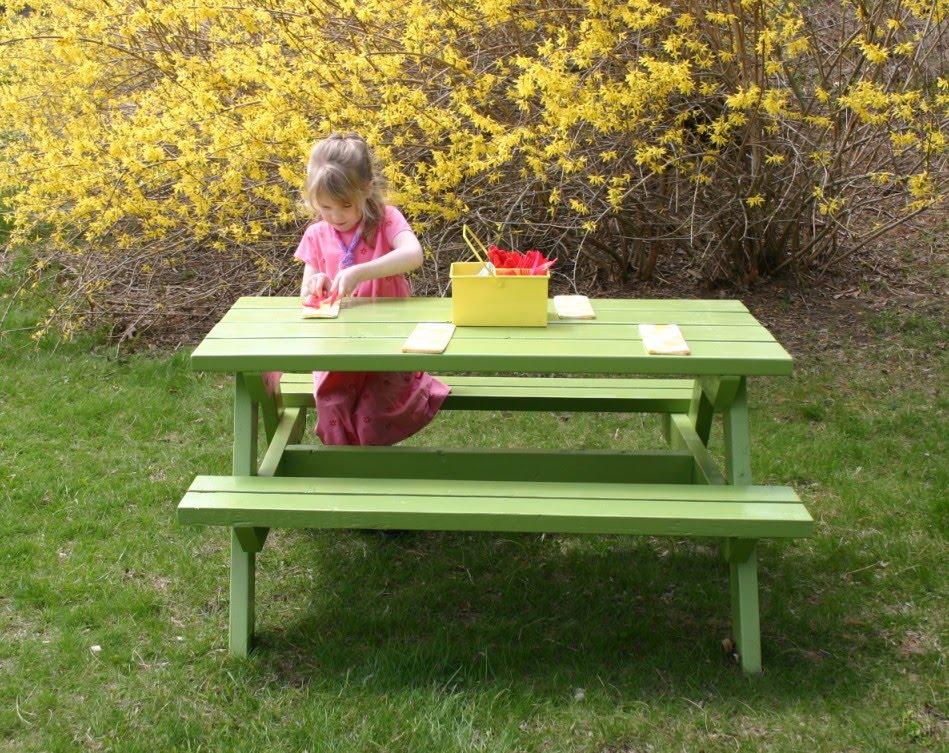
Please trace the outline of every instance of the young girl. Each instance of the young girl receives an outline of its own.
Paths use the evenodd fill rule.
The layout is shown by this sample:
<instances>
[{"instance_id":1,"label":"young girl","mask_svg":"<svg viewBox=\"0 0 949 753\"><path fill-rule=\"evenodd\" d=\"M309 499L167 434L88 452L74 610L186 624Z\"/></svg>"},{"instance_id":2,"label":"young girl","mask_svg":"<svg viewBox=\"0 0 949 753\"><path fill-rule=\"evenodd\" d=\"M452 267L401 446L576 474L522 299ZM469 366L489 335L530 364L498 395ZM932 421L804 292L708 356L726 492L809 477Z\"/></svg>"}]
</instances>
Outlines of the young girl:
<instances>
[{"instance_id":1,"label":"young girl","mask_svg":"<svg viewBox=\"0 0 949 753\"><path fill-rule=\"evenodd\" d=\"M405 274L421 266L424 258L420 243L399 210L384 203L381 176L377 174L368 145L360 136L335 134L316 144L309 157L304 197L306 205L321 218L307 229L294 255L305 263L301 295L375 297L409 297L411 288ZM314 387L318 422L315 431L325 445L389 445L411 436L430 422L448 394L450 387L424 372L394 373L314 372Z\"/></svg>"}]
</instances>

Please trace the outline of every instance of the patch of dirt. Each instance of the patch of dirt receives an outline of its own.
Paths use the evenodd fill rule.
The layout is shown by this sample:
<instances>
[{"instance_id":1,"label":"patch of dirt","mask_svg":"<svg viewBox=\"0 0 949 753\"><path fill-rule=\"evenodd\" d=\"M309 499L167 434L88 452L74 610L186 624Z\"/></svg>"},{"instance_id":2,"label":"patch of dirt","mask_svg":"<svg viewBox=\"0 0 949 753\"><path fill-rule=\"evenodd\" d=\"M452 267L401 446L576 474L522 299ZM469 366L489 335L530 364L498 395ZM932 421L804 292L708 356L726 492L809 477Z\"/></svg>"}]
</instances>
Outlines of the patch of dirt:
<instances>
[{"instance_id":1,"label":"patch of dirt","mask_svg":"<svg viewBox=\"0 0 949 753\"><path fill-rule=\"evenodd\" d=\"M699 297L739 298L793 355L811 354L842 343L865 347L887 336L880 315L895 325L911 317L927 317L936 321L949 322L949 224L938 211L930 217L889 237L879 239L845 267L841 267L818 277L796 278L788 276L755 280L749 287L704 288L690 272L673 274L658 271L653 279L635 283L634 287L605 286L595 294L604 297L682 298Z\"/></svg>"},{"instance_id":2,"label":"patch of dirt","mask_svg":"<svg viewBox=\"0 0 949 753\"><path fill-rule=\"evenodd\" d=\"M949 238L945 235L949 228L944 221L941 235L924 226L898 240L898 250L882 241L859 258L849 270L842 269L820 280L804 281L779 280L760 290L751 290L739 296L752 311L792 353L812 353L834 343L848 343L858 347L865 347L883 340L904 322L914 317L924 317L943 322L949 321Z\"/></svg>"}]
</instances>

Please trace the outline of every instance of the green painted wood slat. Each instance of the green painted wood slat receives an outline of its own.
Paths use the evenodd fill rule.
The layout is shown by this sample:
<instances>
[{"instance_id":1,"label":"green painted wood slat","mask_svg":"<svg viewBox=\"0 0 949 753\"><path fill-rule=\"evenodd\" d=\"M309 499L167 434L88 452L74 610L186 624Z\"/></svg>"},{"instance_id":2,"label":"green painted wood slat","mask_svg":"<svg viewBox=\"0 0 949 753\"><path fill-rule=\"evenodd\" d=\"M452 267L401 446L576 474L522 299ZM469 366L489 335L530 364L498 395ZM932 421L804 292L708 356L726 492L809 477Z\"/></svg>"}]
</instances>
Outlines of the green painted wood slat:
<instances>
[{"instance_id":1,"label":"green painted wood slat","mask_svg":"<svg viewBox=\"0 0 949 753\"><path fill-rule=\"evenodd\" d=\"M310 338L316 335L326 338L369 338L398 340L400 344L411 333L414 324L405 322L360 322L329 320L304 320L294 319L289 321L241 322L224 321L214 326L206 337L212 339L296 338ZM453 340L509 339L559 341L579 338L604 341L627 340L641 340L637 328L630 324L605 324L594 327L578 323L553 323L545 328L530 328L516 331L512 328L493 328L492 333L485 333L484 328L458 327L453 336ZM732 342L776 342L775 338L760 327L728 324L692 325L679 323L680 329L688 343L725 341Z\"/></svg>"},{"instance_id":2,"label":"green painted wood slat","mask_svg":"<svg viewBox=\"0 0 949 753\"><path fill-rule=\"evenodd\" d=\"M564 500L626 500L631 499L709 502L720 500L741 503L780 503L799 502L798 495L788 486L719 486L707 485L582 483L526 481L522 482L469 479L458 479L451 487L452 496L460 499L467 496L492 497L504 500L526 495ZM191 485L190 492L233 492L317 495L345 495L357 487L361 494L385 494L390 478L363 478L355 487L352 479L242 476L213 476L199 475ZM424 478L400 479L400 487L404 492L442 496L448 485L444 481Z\"/></svg>"},{"instance_id":3,"label":"green painted wood slat","mask_svg":"<svg viewBox=\"0 0 949 753\"><path fill-rule=\"evenodd\" d=\"M341 326L371 323L382 325L404 324L419 321L451 321L451 311L443 309L431 310L392 306L388 308L383 306L363 309L343 308L338 319L301 319L301 308L287 309L230 309L219 322L227 325L274 323L285 325L302 324L311 328L330 329ZM464 327L464 330L473 332L486 331L509 332L513 330L529 330L539 335L550 329L573 329L582 328L589 332L596 332L612 327L642 323L667 323L672 321L683 326L728 326L764 330L748 311L670 311L643 309L635 312L615 311L590 320L561 320L554 315L549 315L547 327L535 328L500 327Z\"/></svg>"},{"instance_id":4,"label":"green painted wood slat","mask_svg":"<svg viewBox=\"0 0 949 753\"><path fill-rule=\"evenodd\" d=\"M452 390L441 409L459 410L502 410L681 413L688 411L692 395L693 381L685 379L648 380L599 378L511 377L486 376L478 377L445 375L440 377ZM312 374L284 374L280 384L283 403L289 407L314 407Z\"/></svg>"},{"instance_id":5,"label":"green painted wood slat","mask_svg":"<svg viewBox=\"0 0 949 753\"><path fill-rule=\"evenodd\" d=\"M747 308L740 300L727 298L705 299L603 299L593 298L591 302L598 316L620 311L660 310L665 311L695 311L748 312ZM361 299L353 298L345 299L344 304L352 309L373 308L381 307L391 311L392 303L398 303L399 307L407 310L450 311L451 297L414 297L406 299ZM248 309L279 310L299 310L300 298L293 296L245 296L237 299L232 306L232 310ZM554 312L552 300L548 300L548 310Z\"/></svg>"},{"instance_id":6,"label":"green painted wood slat","mask_svg":"<svg viewBox=\"0 0 949 753\"><path fill-rule=\"evenodd\" d=\"M694 456L689 451L647 450L628 451L483 448L468 449L397 446L393 447L362 447L307 445L290 445L283 453L278 475L282 477L413 478L470 480L623 483L689 483L693 477Z\"/></svg>"},{"instance_id":7,"label":"green painted wood slat","mask_svg":"<svg viewBox=\"0 0 949 753\"><path fill-rule=\"evenodd\" d=\"M243 478L199 476L178 507L179 522L204 525L331 528L397 528L431 530L481 530L522 532L739 537L748 538L810 536L814 522L792 490L782 487L729 487L634 484L566 484L514 482L435 481L428 479L298 479L253 477Z\"/></svg>"},{"instance_id":8,"label":"green painted wood slat","mask_svg":"<svg viewBox=\"0 0 949 753\"><path fill-rule=\"evenodd\" d=\"M324 339L310 338L275 340L271 338L227 340L205 339L193 352L191 362L194 369L213 371L310 371L314 370L389 371L534 372L603 374L738 375L759 376L791 374L792 359L778 343L757 342L743 343L701 342L689 344L693 354L686 356L649 356L638 339L607 341L576 340L555 342L540 340L453 340L443 354L402 353L399 339Z\"/></svg>"}]
</instances>

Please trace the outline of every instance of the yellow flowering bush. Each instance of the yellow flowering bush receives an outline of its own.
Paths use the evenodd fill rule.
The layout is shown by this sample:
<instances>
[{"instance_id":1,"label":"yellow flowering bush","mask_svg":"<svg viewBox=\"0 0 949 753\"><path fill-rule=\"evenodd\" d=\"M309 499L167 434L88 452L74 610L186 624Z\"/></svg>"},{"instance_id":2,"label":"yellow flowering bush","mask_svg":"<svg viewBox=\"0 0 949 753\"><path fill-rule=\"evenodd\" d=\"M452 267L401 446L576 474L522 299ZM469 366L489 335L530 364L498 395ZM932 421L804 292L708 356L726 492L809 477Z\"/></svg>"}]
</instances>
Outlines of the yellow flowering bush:
<instances>
[{"instance_id":1,"label":"yellow flowering bush","mask_svg":"<svg viewBox=\"0 0 949 753\"><path fill-rule=\"evenodd\" d=\"M439 270L466 252L459 229L467 221L491 242L558 255L560 280L583 287L596 275L624 281L647 277L677 249L711 279L741 279L786 268L826 268L860 251L870 240L939 202L946 187L949 102L945 37L949 0L842 0L833 3L760 0L570 0L566 2L381 0L47 0L43 3L7 2L0 23L0 195L15 228L9 243L32 242L36 259L23 291L53 267L65 287L47 325L77 326L84 316L116 318L123 328L211 311L240 294L293 290L300 272L290 257L307 218L299 210L299 191L309 144L332 130L357 130L369 140L385 169L393 197L419 231ZM422 279L429 292L444 289L442 276Z\"/></svg>"}]
</instances>

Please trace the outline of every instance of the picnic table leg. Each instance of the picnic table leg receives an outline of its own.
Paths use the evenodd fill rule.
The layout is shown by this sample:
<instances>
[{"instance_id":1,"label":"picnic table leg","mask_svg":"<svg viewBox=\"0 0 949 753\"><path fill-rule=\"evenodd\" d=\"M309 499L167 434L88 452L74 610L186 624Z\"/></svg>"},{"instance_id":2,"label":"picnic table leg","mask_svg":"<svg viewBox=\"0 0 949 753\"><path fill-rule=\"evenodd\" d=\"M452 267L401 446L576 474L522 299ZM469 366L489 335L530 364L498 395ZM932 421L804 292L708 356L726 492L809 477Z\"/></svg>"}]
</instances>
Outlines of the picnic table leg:
<instances>
[{"instance_id":1,"label":"picnic table leg","mask_svg":"<svg viewBox=\"0 0 949 753\"><path fill-rule=\"evenodd\" d=\"M262 545L262 539L258 543L252 529L241 529L234 527L231 534L229 621L229 645L231 653L238 656L247 656L253 639L255 608L255 581L256 553ZM258 417L257 404L252 400L245 375L238 373L235 378L232 472L236 476L247 476L256 475L257 467Z\"/></svg>"},{"instance_id":2,"label":"picnic table leg","mask_svg":"<svg viewBox=\"0 0 949 753\"><path fill-rule=\"evenodd\" d=\"M747 674L758 674L761 670L761 657L758 588L757 576L756 541L752 539L727 539L725 549L725 554L730 566L730 580L733 632L733 636L742 670Z\"/></svg>"},{"instance_id":3,"label":"picnic table leg","mask_svg":"<svg viewBox=\"0 0 949 753\"><path fill-rule=\"evenodd\" d=\"M255 552L245 552L239 542L236 529L232 529L230 575L229 638L229 646L231 654L242 657L248 656L253 639L255 611Z\"/></svg>"},{"instance_id":4,"label":"picnic table leg","mask_svg":"<svg viewBox=\"0 0 949 753\"><path fill-rule=\"evenodd\" d=\"M730 566L730 577L733 631L742 670L749 674L760 673L761 667L760 625L757 574L756 542L752 539L730 539L725 541L725 554ZM725 472L729 485L752 485L750 430L749 426L746 379L742 378L739 382L733 400L723 416L723 427L725 458Z\"/></svg>"},{"instance_id":5,"label":"picnic table leg","mask_svg":"<svg viewBox=\"0 0 949 753\"><path fill-rule=\"evenodd\" d=\"M743 378L731 376L721 377L704 376L696 380L689 412L689 416L696 432L704 444L708 445L715 413L724 413L731 405L738 390L743 382Z\"/></svg>"},{"instance_id":6,"label":"picnic table leg","mask_svg":"<svg viewBox=\"0 0 949 753\"><path fill-rule=\"evenodd\" d=\"M271 441L277 428L282 410L279 392L274 392L268 389L264 381L263 375L259 373L249 373L241 375L255 410L259 407L262 415L267 441Z\"/></svg>"},{"instance_id":7,"label":"picnic table leg","mask_svg":"<svg viewBox=\"0 0 949 753\"><path fill-rule=\"evenodd\" d=\"M256 553L262 549L268 530L264 528L246 528L232 527L231 534L230 608L229 615L229 643L230 651L233 655L247 657L253 641L255 618L255 581Z\"/></svg>"},{"instance_id":8,"label":"picnic table leg","mask_svg":"<svg viewBox=\"0 0 949 753\"><path fill-rule=\"evenodd\" d=\"M262 548L270 529L258 527L232 527L230 567L229 645L231 653L238 656L247 656L253 641L255 618L255 591L256 555ZM275 400L266 390L260 374L254 373L249 374L237 373L235 377L234 412L234 433L232 463L233 476L250 476L258 474L257 453L259 422L258 407L263 414L268 443L274 439L280 424L280 418ZM285 440L302 432L302 423L294 413L294 419L286 428L289 433ZM278 457L271 465L277 465Z\"/></svg>"},{"instance_id":9,"label":"picnic table leg","mask_svg":"<svg viewBox=\"0 0 949 753\"><path fill-rule=\"evenodd\" d=\"M257 469L258 421L257 404L252 400L245 375L238 373L235 377L233 432L232 472L234 476L247 476L256 475Z\"/></svg>"},{"instance_id":10,"label":"picnic table leg","mask_svg":"<svg viewBox=\"0 0 949 753\"><path fill-rule=\"evenodd\" d=\"M751 449L746 380L742 377L730 406L725 412L723 418L723 427L725 458L725 473L729 484L738 485L752 485L751 460Z\"/></svg>"}]
</instances>

